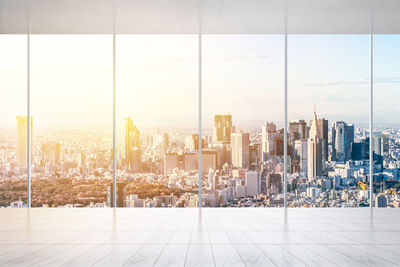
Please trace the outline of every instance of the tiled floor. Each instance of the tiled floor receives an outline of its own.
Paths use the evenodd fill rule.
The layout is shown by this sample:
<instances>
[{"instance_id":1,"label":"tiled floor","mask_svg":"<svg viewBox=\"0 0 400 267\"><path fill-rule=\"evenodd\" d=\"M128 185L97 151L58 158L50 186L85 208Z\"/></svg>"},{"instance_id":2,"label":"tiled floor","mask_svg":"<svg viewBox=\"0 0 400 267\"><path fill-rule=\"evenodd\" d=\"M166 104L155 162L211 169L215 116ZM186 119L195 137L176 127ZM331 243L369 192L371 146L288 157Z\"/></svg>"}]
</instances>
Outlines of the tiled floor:
<instances>
[{"instance_id":1,"label":"tiled floor","mask_svg":"<svg viewBox=\"0 0 400 267\"><path fill-rule=\"evenodd\" d=\"M219 209L42 209L0 209L0 266L168 266L400 266L400 209L374 209L372 214L368 208L360 209L288 209L285 213L285 209Z\"/></svg>"}]
</instances>

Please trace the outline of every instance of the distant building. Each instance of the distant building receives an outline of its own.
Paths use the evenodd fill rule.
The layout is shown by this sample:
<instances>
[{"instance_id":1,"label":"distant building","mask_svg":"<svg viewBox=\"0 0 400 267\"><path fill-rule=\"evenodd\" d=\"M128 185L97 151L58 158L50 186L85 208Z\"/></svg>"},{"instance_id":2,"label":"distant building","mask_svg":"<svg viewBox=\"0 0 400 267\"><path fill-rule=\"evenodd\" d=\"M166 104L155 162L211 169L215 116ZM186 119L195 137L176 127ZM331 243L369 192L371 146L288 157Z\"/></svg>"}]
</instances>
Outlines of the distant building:
<instances>
[{"instance_id":1,"label":"distant building","mask_svg":"<svg viewBox=\"0 0 400 267\"><path fill-rule=\"evenodd\" d=\"M252 165L256 166L258 168L261 161L261 147L260 143L250 143L249 146L249 166Z\"/></svg>"},{"instance_id":2,"label":"distant building","mask_svg":"<svg viewBox=\"0 0 400 267\"><path fill-rule=\"evenodd\" d=\"M27 157L28 153L28 117L26 116L18 116L16 117L17 123L17 141L16 145L17 159L17 164L19 167L26 168L28 159ZM32 138L33 126L33 120L32 115L30 120L31 138L31 152L32 150L32 142L33 136Z\"/></svg>"},{"instance_id":3,"label":"distant building","mask_svg":"<svg viewBox=\"0 0 400 267\"><path fill-rule=\"evenodd\" d=\"M308 165L307 169L308 173L308 180L310 181L317 177L322 175L323 169L324 150L325 144L325 140L320 137L324 135L321 132L321 128L323 129L325 127L319 127L322 122L322 125L324 120L318 120L316 113L314 110L314 120L311 121L310 125L310 135L308 139L308 146L307 151L308 155L307 157L308 161Z\"/></svg>"},{"instance_id":4,"label":"distant building","mask_svg":"<svg viewBox=\"0 0 400 267\"><path fill-rule=\"evenodd\" d=\"M255 196L261 193L261 182L260 173L256 171L247 171L245 174L245 180L246 192L246 196Z\"/></svg>"},{"instance_id":5,"label":"distant building","mask_svg":"<svg viewBox=\"0 0 400 267\"><path fill-rule=\"evenodd\" d=\"M214 143L218 143L220 142L229 144L232 131L232 115L215 115L214 118L213 137L213 141Z\"/></svg>"},{"instance_id":6,"label":"distant building","mask_svg":"<svg viewBox=\"0 0 400 267\"><path fill-rule=\"evenodd\" d=\"M321 119L317 119L316 115L316 111L314 111L314 119L310 121L310 125L309 136L314 138L315 136L321 139L322 145L322 152L323 160L327 161L328 159L328 121L323 118Z\"/></svg>"},{"instance_id":7,"label":"distant building","mask_svg":"<svg viewBox=\"0 0 400 267\"><path fill-rule=\"evenodd\" d=\"M364 160L369 158L369 138L366 138L366 139L360 142L356 142L352 143L351 155L351 159L354 160L358 161L359 160Z\"/></svg>"},{"instance_id":8,"label":"distant building","mask_svg":"<svg viewBox=\"0 0 400 267\"><path fill-rule=\"evenodd\" d=\"M296 139L294 149L295 147L295 155L298 160L299 160L300 170L301 173L307 174L308 170L308 145L307 140L297 140Z\"/></svg>"},{"instance_id":9,"label":"distant building","mask_svg":"<svg viewBox=\"0 0 400 267\"><path fill-rule=\"evenodd\" d=\"M145 203L144 199L139 199L137 194L133 195L130 195L126 196L126 207L131 208L141 208L145 207Z\"/></svg>"},{"instance_id":10,"label":"distant building","mask_svg":"<svg viewBox=\"0 0 400 267\"><path fill-rule=\"evenodd\" d=\"M342 121L337 121L333 123L332 130L332 161L346 161L351 159L351 153L352 145L354 141L354 125L348 125Z\"/></svg>"},{"instance_id":11,"label":"distant building","mask_svg":"<svg viewBox=\"0 0 400 267\"><path fill-rule=\"evenodd\" d=\"M232 164L234 167L243 168L247 168L249 163L249 147L250 137L249 133L232 133L231 136L232 159Z\"/></svg>"},{"instance_id":12,"label":"distant building","mask_svg":"<svg viewBox=\"0 0 400 267\"><path fill-rule=\"evenodd\" d=\"M133 124L133 120L129 117L123 119L122 125L120 142L121 148L120 150L122 163L128 171L138 171L140 164L140 133L136 126Z\"/></svg>"},{"instance_id":13,"label":"distant building","mask_svg":"<svg viewBox=\"0 0 400 267\"><path fill-rule=\"evenodd\" d=\"M262 133L261 148L262 156L261 160L263 161L267 161L267 156L272 155L274 151L275 137L279 135L276 130L276 126L274 123L270 122L266 122L262 127Z\"/></svg>"},{"instance_id":14,"label":"distant building","mask_svg":"<svg viewBox=\"0 0 400 267\"><path fill-rule=\"evenodd\" d=\"M174 169L178 167L178 155L175 153L166 153L164 157L164 174L167 175L172 173Z\"/></svg>"},{"instance_id":15,"label":"distant building","mask_svg":"<svg viewBox=\"0 0 400 267\"><path fill-rule=\"evenodd\" d=\"M373 150L376 155L384 156L388 156L387 155L389 151L389 138L387 135L381 134L374 134L373 137Z\"/></svg>"},{"instance_id":16,"label":"distant building","mask_svg":"<svg viewBox=\"0 0 400 267\"><path fill-rule=\"evenodd\" d=\"M204 148L206 149L202 149L202 172L205 173L206 173L211 169L215 170L220 169L220 164L219 151L216 149L208 148Z\"/></svg>"},{"instance_id":17,"label":"distant building","mask_svg":"<svg viewBox=\"0 0 400 267\"><path fill-rule=\"evenodd\" d=\"M291 148L292 152L292 156L294 156L295 153L294 148L296 139L297 140L302 140L307 139L307 123L303 120L294 120L289 123L289 144Z\"/></svg>"}]
</instances>

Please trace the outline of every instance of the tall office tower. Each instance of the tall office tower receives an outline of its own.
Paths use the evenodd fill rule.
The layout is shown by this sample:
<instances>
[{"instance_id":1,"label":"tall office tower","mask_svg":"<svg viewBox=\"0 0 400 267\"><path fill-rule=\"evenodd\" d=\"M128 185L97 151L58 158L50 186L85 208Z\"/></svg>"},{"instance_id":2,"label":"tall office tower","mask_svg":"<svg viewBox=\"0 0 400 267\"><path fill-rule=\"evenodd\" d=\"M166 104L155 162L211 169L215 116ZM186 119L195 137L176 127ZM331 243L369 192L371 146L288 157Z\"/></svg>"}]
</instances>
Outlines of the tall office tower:
<instances>
[{"instance_id":1,"label":"tall office tower","mask_svg":"<svg viewBox=\"0 0 400 267\"><path fill-rule=\"evenodd\" d=\"M318 127L319 121L317 118L316 112L314 110L314 118L310 124L310 135L308 139L308 146L307 151L308 155L307 157L308 161L308 165L307 169L309 182L314 178L322 175L324 154L325 140L320 136L323 136L321 132L321 127Z\"/></svg>"},{"instance_id":2,"label":"tall office tower","mask_svg":"<svg viewBox=\"0 0 400 267\"><path fill-rule=\"evenodd\" d=\"M229 144L232 131L232 115L215 115L214 117L213 138L213 142L216 143L222 143Z\"/></svg>"},{"instance_id":3,"label":"tall office tower","mask_svg":"<svg viewBox=\"0 0 400 267\"><path fill-rule=\"evenodd\" d=\"M261 177L259 172L255 171L246 171L245 174L245 180L246 192L246 196L255 196L261 193Z\"/></svg>"},{"instance_id":4,"label":"tall office tower","mask_svg":"<svg viewBox=\"0 0 400 267\"><path fill-rule=\"evenodd\" d=\"M324 144L323 145L323 152L322 150L323 159L327 161L328 159L328 141L329 143L328 136L328 120L323 119L325 118L319 119L315 119L316 117L316 112L314 109L314 119L310 121L309 137L314 137L317 133L318 138L323 139ZM316 125L317 127L314 126Z\"/></svg>"},{"instance_id":5,"label":"tall office tower","mask_svg":"<svg viewBox=\"0 0 400 267\"><path fill-rule=\"evenodd\" d=\"M53 165L58 165L60 162L61 155L60 154L60 144L55 142L47 142L42 144L41 153L42 151L41 164L42 166L46 166L44 165L48 164L55 166Z\"/></svg>"},{"instance_id":6,"label":"tall office tower","mask_svg":"<svg viewBox=\"0 0 400 267\"><path fill-rule=\"evenodd\" d=\"M374 153L381 156L386 156L389 151L389 138L387 135L381 134L373 134L373 149Z\"/></svg>"},{"instance_id":7,"label":"tall office tower","mask_svg":"<svg viewBox=\"0 0 400 267\"><path fill-rule=\"evenodd\" d=\"M337 121L333 123L332 130L332 161L348 161L351 157L351 152L352 144L354 141L354 125L348 125L342 121Z\"/></svg>"},{"instance_id":8,"label":"tall office tower","mask_svg":"<svg viewBox=\"0 0 400 267\"><path fill-rule=\"evenodd\" d=\"M245 133L239 132L241 133L232 133L231 136L232 159L232 165L235 167L243 168L247 168L248 167L249 159L249 149L250 137L249 133Z\"/></svg>"},{"instance_id":9,"label":"tall office tower","mask_svg":"<svg viewBox=\"0 0 400 267\"><path fill-rule=\"evenodd\" d=\"M278 134L276 130L276 126L274 123L270 122L266 122L262 127L262 139L261 143L262 149L261 147L262 157L262 161L266 161L268 156L269 155L273 153L274 149L275 138Z\"/></svg>"},{"instance_id":10,"label":"tall office tower","mask_svg":"<svg viewBox=\"0 0 400 267\"><path fill-rule=\"evenodd\" d=\"M284 137L283 128L274 138L274 146L273 153L271 153L275 156L283 156L284 154Z\"/></svg>"},{"instance_id":11,"label":"tall office tower","mask_svg":"<svg viewBox=\"0 0 400 267\"><path fill-rule=\"evenodd\" d=\"M298 158L300 166L300 172L306 174L307 174L308 170L307 172L308 165L307 167L308 161L308 145L307 140L296 140L295 143L295 153L297 158Z\"/></svg>"},{"instance_id":12,"label":"tall office tower","mask_svg":"<svg viewBox=\"0 0 400 267\"><path fill-rule=\"evenodd\" d=\"M26 116L18 116L16 117L17 123L17 144L16 148L17 156L17 164L19 167L26 168L27 166L28 144L28 117ZM33 124L33 120L32 115L30 120L31 126L31 152L32 150L32 140Z\"/></svg>"},{"instance_id":13,"label":"tall office tower","mask_svg":"<svg viewBox=\"0 0 400 267\"><path fill-rule=\"evenodd\" d=\"M122 163L125 168L130 171L134 171L138 169L140 157L140 132L133 123L132 118L128 117L123 119L121 133L121 155Z\"/></svg>"},{"instance_id":14,"label":"tall office tower","mask_svg":"<svg viewBox=\"0 0 400 267\"><path fill-rule=\"evenodd\" d=\"M253 165L257 168L259 168L260 161L261 159L260 151L261 146L260 143L253 143L249 144L249 166L252 165Z\"/></svg>"},{"instance_id":15,"label":"tall office tower","mask_svg":"<svg viewBox=\"0 0 400 267\"><path fill-rule=\"evenodd\" d=\"M289 124L289 144L291 148L292 152L292 156L294 156L294 149L295 141L297 140L301 140L306 139L307 123L303 120L294 120L296 121L291 121Z\"/></svg>"}]
</instances>

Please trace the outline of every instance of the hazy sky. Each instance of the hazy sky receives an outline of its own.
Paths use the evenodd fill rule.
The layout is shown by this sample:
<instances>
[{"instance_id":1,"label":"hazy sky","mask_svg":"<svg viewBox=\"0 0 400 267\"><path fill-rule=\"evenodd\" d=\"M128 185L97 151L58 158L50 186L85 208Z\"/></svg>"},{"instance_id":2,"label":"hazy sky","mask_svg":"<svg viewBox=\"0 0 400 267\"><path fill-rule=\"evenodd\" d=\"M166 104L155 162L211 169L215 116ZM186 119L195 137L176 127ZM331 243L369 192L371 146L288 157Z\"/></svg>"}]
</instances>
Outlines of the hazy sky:
<instances>
[{"instance_id":1,"label":"hazy sky","mask_svg":"<svg viewBox=\"0 0 400 267\"><path fill-rule=\"evenodd\" d=\"M108 35L31 35L31 110L36 127L62 127L104 125L112 126L112 37ZM117 116L132 116L139 127L168 126L196 127L198 110L198 41L196 35L117 35ZM213 115L228 113L233 115L234 124L240 128L255 127L265 121L283 122L283 77L284 66L283 35L204 35L203 40L203 114L205 127L210 127ZM358 124L368 123L369 79L369 37L365 35L290 35L289 40L288 91L289 119L311 119L314 104L321 116L325 116L329 121L344 120ZM0 35L0 126L15 127L15 117L26 113L26 36ZM383 36L375 36L375 123L399 123L400 107L400 91L397 87L400 83L400 36Z\"/></svg>"}]
</instances>

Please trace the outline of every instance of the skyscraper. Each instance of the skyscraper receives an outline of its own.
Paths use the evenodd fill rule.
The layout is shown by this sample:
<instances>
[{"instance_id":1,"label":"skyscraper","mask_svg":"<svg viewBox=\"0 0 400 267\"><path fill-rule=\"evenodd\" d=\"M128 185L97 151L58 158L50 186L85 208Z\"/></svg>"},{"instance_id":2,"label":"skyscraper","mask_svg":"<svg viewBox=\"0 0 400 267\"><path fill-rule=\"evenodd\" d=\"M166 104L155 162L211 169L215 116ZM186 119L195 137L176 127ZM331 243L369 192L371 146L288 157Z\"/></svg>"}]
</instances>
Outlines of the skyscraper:
<instances>
[{"instance_id":1,"label":"skyscraper","mask_svg":"<svg viewBox=\"0 0 400 267\"><path fill-rule=\"evenodd\" d=\"M308 158L308 165L307 170L308 174L308 178L310 181L314 178L318 176L322 175L323 165L323 158L324 160L323 152L325 145L325 141L322 137L323 135L321 132L321 127L319 127L319 121L323 125L323 120L318 120L316 112L314 110L314 118L310 124L310 135L308 139L308 146L307 150L308 155L307 160ZM323 126L322 128L323 131Z\"/></svg>"},{"instance_id":2,"label":"skyscraper","mask_svg":"<svg viewBox=\"0 0 400 267\"><path fill-rule=\"evenodd\" d=\"M213 138L213 142L216 143L220 143L218 142L225 143L230 143L230 139L232 131L232 115L215 115L214 117Z\"/></svg>"},{"instance_id":3,"label":"skyscraper","mask_svg":"<svg viewBox=\"0 0 400 267\"><path fill-rule=\"evenodd\" d=\"M327 120L323 118L321 119L311 120L310 123L309 137L315 136L317 134L317 138L323 139L324 144L323 145L322 151L323 159L328 161L328 120ZM316 116L316 110L314 110L315 118Z\"/></svg>"},{"instance_id":4,"label":"skyscraper","mask_svg":"<svg viewBox=\"0 0 400 267\"><path fill-rule=\"evenodd\" d=\"M294 120L296 121L291 121L289 124L289 145L291 146L292 150L292 156L294 153L294 145L296 140L300 140L305 139L307 138L306 134L307 128L307 123L303 120Z\"/></svg>"},{"instance_id":5,"label":"skyscraper","mask_svg":"<svg viewBox=\"0 0 400 267\"><path fill-rule=\"evenodd\" d=\"M128 170L131 171L137 170L139 166L140 154L140 133L136 126L133 124L133 120L129 117L123 119L121 133L121 158L123 166Z\"/></svg>"},{"instance_id":6,"label":"skyscraper","mask_svg":"<svg viewBox=\"0 0 400 267\"><path fill-rule=\"evenodd\" d=\"M387 135L381 134L373 134L373 149L374 153L381 156L385 156L389 151L389 138Z\"/></svg>"},{"instance_id":7,"label":"skyscraper","mask_svg":"<svg viewBox=\"0 0 400 267\"><path fill-rule=\"evenodd\" d=\"M235 167L246 168L248 167L249 159L249 149L250 137L249 133L245 133L239 132L241 133L232 133L231 136L232 158L232 165Z\"/></svg>"},{"instance_id":8,"label":"skyscraper","mask_svg":"<svg viewBox=\"0 0 400 267\"><path fill-rule=\"evenodd\" d=\"M17 165L20 167L25 168L27 167L28 143L28 117L26 116L18 116L16 117L17 123L17 144L16 148L17 156ZM31 139L31 152L32 150L32 142L33 122L33 118L31 117L30 121Z\"/></svg>"},{"instance_id":9,"label":"skyscraper","mask_svg":"<svg viewBox=\"0 0 400 267\"><path fill-rule=\"evenodd\" d=\"M266 122L262 127L262 144L261 142L262 149L261 147L262 155L262 161L266 161L268 156L274 152L275 136L279 135L276 130L276 125L272 122Z\"/></svg>"},{"instance_id":10,"label":"skyscraper","mask_svg":"<svg viewBox=\"0 0 400 267\"><path fill-rule=\"evenodd\" d=\"M300 168L300 172L305 174L309 171L307 171L308 165L307 167L308 162L308 158L307 160L308 154L308 147L307 140L296 140L295 143L295 153L299 161Z\"/></svg>"},{"instance_id":11,"label":"skyscraper","mask_svg":"<svg viewBox=\"0 0 400 267\"><path fill-rule=\"evenodd\" d=\"M354 141L354 125L348 125L342 121L337 121L333 123L332 130L332 161L346 161L351 159L351 152L352 144Z\"/></svg>"}]
</instances>

